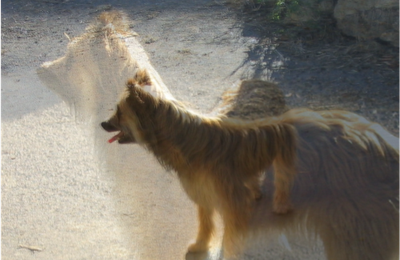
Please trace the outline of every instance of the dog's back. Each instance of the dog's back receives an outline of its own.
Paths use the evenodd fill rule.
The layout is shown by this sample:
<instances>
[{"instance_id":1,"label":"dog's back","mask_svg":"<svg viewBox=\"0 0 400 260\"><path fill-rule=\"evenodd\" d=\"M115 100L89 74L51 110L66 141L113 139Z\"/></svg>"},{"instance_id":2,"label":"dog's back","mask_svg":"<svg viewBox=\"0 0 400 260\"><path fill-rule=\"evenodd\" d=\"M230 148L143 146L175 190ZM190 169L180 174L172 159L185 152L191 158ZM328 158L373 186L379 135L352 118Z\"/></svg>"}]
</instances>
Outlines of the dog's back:
<instances>
[{"instance_id":1,"label":"dog's back","mask_svg":"<svg viewBox=\"0 0 400 260\"><path fill-rule=\"evenodd\" d=\"M391 135L378 125L369 122L363 118L352 113L342 111L324 112L320 113L304 110L294 110L298 112L283 114L284 120L292 121L296 126L300 138L298 153L299 162L298 171L291 194L291 198L294 208L293 212L283 216L274 215L271 210L273 186L272 171L268 172L262 187L265 195L257 205L252 220L251 228L263 234L267 233L283 232L288 234L301 231L310 235L316 234L322 239L328 260L398 259L399 229L398 216L399 159L398 148L398 138Z\"/></svg>"}]
</instances>

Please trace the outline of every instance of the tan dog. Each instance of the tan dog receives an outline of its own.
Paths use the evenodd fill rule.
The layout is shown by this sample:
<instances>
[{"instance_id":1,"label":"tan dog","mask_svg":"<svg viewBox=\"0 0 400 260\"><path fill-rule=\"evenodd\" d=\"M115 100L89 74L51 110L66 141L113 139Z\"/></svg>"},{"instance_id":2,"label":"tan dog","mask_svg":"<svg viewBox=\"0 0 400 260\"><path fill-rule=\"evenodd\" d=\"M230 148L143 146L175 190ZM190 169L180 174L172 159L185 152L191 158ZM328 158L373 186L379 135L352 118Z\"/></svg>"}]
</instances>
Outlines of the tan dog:
<instances>
[{"instance_id":1,"label":"tan dog","mask_svg":"<svg viewBox=\"0 0 400 260\"><path fill-rule=\"evenodd\" d=\"M151 83L146 73L142 71L133 79L128 81L126 90L118 105L116 114L108 121L101 124L106 131L121 131L109 141L118 140L123 143L127 139L141 144L150 150L164 166L175 170L188 196L198 205L200 225L196 243L189 247L189 252L206 251L214 228L212 216L216 209L221 215L225 225L223 244L225 256L236 254L242 247L248 230L266 232L276 230L290 233L302 230L318 235L323 241L328 259L393 259L398 256L398 140L378 125L374 124L355 114L343 111L328 111L316 112L302 109L292 110L279 117L249 122L221 117L207 117L192 112L174 100L165 100L146 90ZM274 183L270 186L270 177L262 184L263 194L261 200L257 201L259 171L267 170L272 163L274 171ZM288 210L290 194L294 211L285 215L270 215L272 211L283 213ZM297 153L297 177L293 169L294 151ZM273 208L268 207L273 201ZM294 178L294 186L290 192Z\"/></svg>"},{"instance_id":2,"label":"tan dog","mask_svg":"<svg viewBox=\"0 0 400 260\"><path fill-rule=\"evenodd\" d=\"M225 226L224 239L224 249L227 256L235 252L238 245L236 241L245 235L254 199L260 198L259 183L261 173L273 164L275 170L275 182L274 209L275 213L285 213L290 209L289 194L292 181L296 172L294 167L295 161L296 136L294 127L290 124L280 123L271 123L263 121L244 121L226 118L202 116L188 110L177 102L158 98L145 90L151 83L147 74L143 71L138 73L134 79L128 81L126 92L118 105L116 114L108 121L101 124L106 131L121 131L109 141L117 140L121 143L135 141L149 149L164 166L175 170L185 190L189 196L198 206L199 211L200 227L196 243L189 247L190 252L206 251L214 228L212 220L213 213L216 209L221 213Z\"/></svg>"}]
</instances>

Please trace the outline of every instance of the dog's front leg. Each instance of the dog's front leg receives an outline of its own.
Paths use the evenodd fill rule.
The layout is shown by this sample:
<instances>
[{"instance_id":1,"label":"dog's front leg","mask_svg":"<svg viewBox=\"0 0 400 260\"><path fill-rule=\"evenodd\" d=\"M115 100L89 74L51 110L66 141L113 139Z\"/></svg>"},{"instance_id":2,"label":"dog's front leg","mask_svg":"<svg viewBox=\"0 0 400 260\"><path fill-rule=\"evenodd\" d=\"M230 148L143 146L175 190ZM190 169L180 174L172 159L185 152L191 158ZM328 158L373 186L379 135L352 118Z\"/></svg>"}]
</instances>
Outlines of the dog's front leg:
<instances>
[{"instance_id":1,"label":"dog's front leg","mask_svg":"<svg viewBox=\"0 0 400 260\"><path fill-rule=\"evenodd\" d=\"M188 249L188 252L194 253L195 252L204 252L208 250L209 248L209 243L211 239L212 235L214 231L213 214L214 210L200 206L198 206L198 210L199 226L196 242L190 245Z\"/></svg>"}]
</instances>

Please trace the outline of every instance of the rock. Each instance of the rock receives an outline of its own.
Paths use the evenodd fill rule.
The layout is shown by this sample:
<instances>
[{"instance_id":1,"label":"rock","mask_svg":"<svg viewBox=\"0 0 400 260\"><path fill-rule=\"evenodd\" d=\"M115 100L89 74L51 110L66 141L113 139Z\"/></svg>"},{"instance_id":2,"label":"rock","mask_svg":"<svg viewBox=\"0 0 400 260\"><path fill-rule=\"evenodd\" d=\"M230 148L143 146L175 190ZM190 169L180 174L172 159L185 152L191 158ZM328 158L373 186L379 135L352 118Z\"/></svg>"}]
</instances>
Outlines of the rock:
<instances>
[{"instance_id":1,"label":"rock","mask_svg":"<svg viewBox=\"0 0 400 260\"><path fill-rule=\"evenodd\" d=\"M318 1L318 10L322 12L333 13L334 8L335 4L335 1L333 0L320 0L322 1Z\"/></svg>"},{"instance_id":2,"label":"rock","mask_svg":"<svg viewBox=\"0 0 400 260\"><path fill-rule=\"evenodd\" d=\"M297 11L287 12L284 21L285 24L293 24L300 25L311 20L315 20L316 19L316 15L314 11L311 8L307 7L301 7L296 10Z\"/></svg>"},{"instance_id":3,"label":"rock","mask_svg":"<svg viewBox=\"0 0 400 260\"><path fill-rule=\"evenodd\" d=\"M399 46L399 5L398 0L338 0L334 10L334 16L337 22L337 26L344 34L355 37L360 40L380 39L381 40L389 43L395 46Z\"/></svg>"},{"instance_id":4,"label":"rock","mask_svg":"<svg viewBox=\"0 0 400 260\"><path fill-rule=\"evenodd\" d=\"M308 22L318 22L322 15L328 14L332 14L334 9L334 0L295 0L289 1L286 6L287 10L286 9L285 17L283 22L286 24L291 24L302 25Z\"/></svg>"}]
</instances>

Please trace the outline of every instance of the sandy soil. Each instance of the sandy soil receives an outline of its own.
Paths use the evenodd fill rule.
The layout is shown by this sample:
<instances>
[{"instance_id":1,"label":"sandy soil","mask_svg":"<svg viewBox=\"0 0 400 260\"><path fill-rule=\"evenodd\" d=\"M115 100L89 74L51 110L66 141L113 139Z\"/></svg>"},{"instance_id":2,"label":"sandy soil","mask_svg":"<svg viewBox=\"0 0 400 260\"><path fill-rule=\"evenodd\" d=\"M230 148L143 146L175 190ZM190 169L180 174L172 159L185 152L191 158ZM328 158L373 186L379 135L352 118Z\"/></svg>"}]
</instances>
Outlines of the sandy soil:
<instances>
[{"instance_id":1,"label":"sandy soil","mask_svg":"<svg viewBox=\"0 0 400 260\"><path fill-rule=\"evenodd\" d=\"M305 106L315 108L343 108L354 111L382 124L397 136L398 134L398 50L378 46L372 51L363 51L362 43L340 37L334 40L317 36L304 30L296 35L292 31L264 21L259 13L235 8L218 1L148 1L144 4L139 1L67 1L48 0L36 1L17 0L2 2L2 200L2 259L184 259L186 247L196 233L196 213L194 207L184 194L173 174L165 172L152 157L138 147L111 147L133 155L131 161L122 161L114 157L109 165L120 170L120 176L106 167L93 137L93 125L78 116L60 98L41 83L35 71L44 61L51 61L64 55L69 37L78 36L99 12L111 9L123 9L134 22L132 29L140 35L139 39L148 53L153 64L175 97L188 102L201 111L209 111L216 103L222 92L239 79L254 77L273 80L279 83L290 107ZM263 249L249 250L242 259L323 259L323 250L319 244L307 246L297 240L289 240L291 252L283 238L277 238L267 245L263 243Z\"/></svg>"}]
</instances>

